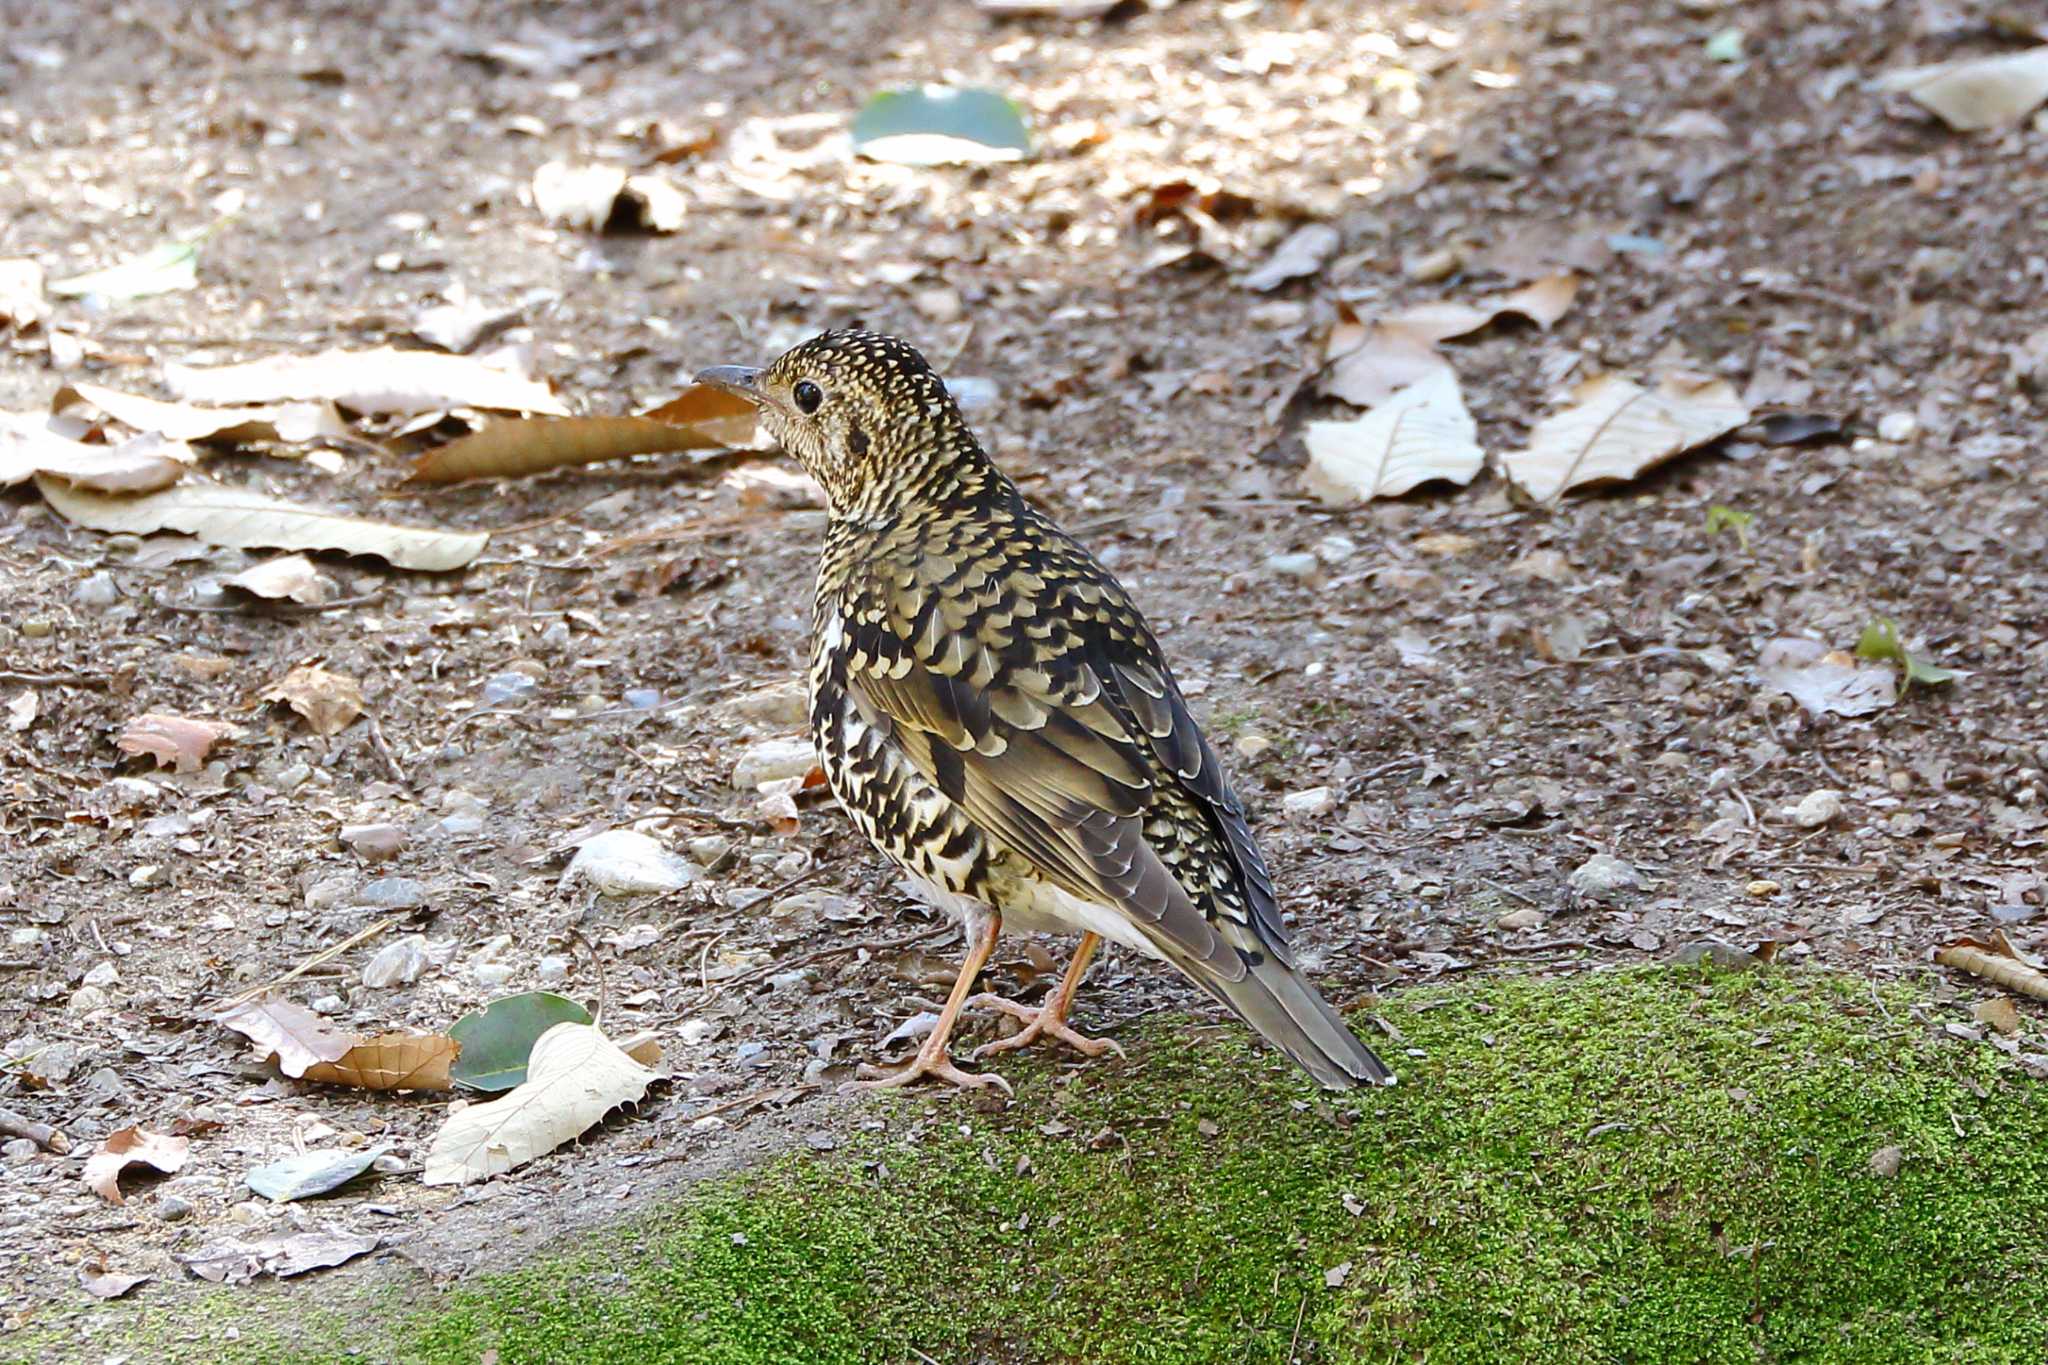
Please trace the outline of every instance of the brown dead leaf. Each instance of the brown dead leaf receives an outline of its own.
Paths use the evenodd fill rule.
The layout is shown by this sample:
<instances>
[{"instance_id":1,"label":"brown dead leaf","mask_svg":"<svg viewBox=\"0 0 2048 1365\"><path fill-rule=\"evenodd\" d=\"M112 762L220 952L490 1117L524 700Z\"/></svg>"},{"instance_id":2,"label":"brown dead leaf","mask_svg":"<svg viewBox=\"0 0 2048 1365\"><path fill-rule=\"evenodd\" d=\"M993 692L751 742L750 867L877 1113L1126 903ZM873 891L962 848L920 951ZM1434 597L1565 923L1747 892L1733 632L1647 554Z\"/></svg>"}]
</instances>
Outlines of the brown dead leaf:
<instances>
[{"instance_id":1,"label":"brown dead leaf","mask_svg":"<svg viewBox=\"0 0 2048 1365\"><path fill-rule=\"evenodd\" d=\"M306 605L316 605L327 601L331 584L302 553L266 560L241 572L221 578L221 584L267 600L290 600Z\"/></svg>"},{"instance_id":2,"label":"brown dead leaf","mask_svg":"<svg viewBox=\"0 0 2048 1365\"><path fill-rule=\"evenodd\" d=\"M0 411L0 486L9 486L39 475L62 480L78 487L111 493L143 493L165 488L179 481L196 458L188 447L151 434L115 445L95 445L71 439L49 429L46 419Z\"/></svg>"},{"instance_id":3,"label":"brown dead leaf","mask_svg":"<svg viewBox=\"0 0 2048 1365\"><path fill-rule=\"evenodd\" d=\"M1965 938L1935 952L1936 962L1983 978L2009 991L2038 1000L2048 1001L2048 973L2036 962L2016 948L2001 930L1995 930L1987 943Z\"/></svg>"},{"instance_id":4,"label":"brown dead leaf","mask_svg":"<svg viewBox=\"0 0 2048 1365\"><path fill-rule=\"evenodd\" d=\"M164 382L178 398L191 402L219 404L270 404L294 401L327 401L360 413L407 416L461 407L567 416L568 411L545 384L474 357L382 347L363 351L332 350L305 356L284 356L220 367L196 367L173 363L164 366Z\"/></svg>"},{"instance_id":5,"label":"brown dead leaf","mask_svg":"<svg viewBox=\"0 0 2048 1365\"><path fill-rule=\"evenodd\" d=\"M1977 1003L1971 1008L1973 1021L1984 1024L2001 1034L2010 1036L2018 1033L2022 1026L2022 1019L2017 1006L2010 996L1997 996Z\"/></svg>"},{"instance_id":6,"label":"brown dead leaf","mask_svg":"<svg viewBox=\"0 0 2048 1365\"><path fill-rule=\"evenodd\" d=\"M335 1060L308 1066L301 1079L370 1090L447 1090L452 1088L451 1067L462 1049L458 1040L444 1035L393 1032L366 1039Z\"/></svg>"},{"instance_id":7,"label":"brown dead leaf","mask_svg":"<svg viewBox=\"0 0 2048 1365\"><path fill-rule=\"evenodd\" d=\"M249 490L197 482L136 497L114 497L88 492L47 476L37 476L42 496L68 521L97 530L137 535L169 530L183 531L209 544L299 550L325 549L380 557L400 568L437 572L461 568L477 557L489 541L488 532L460 532L372 521L271 498Z\"/></svg>"},{"instance_id":8,"label":"brown dead leaf","mask_svg":"<svg viewBox=\"0 0 2048 1365\"><path fill-rule=\"evenodd\" d=\"M744 399L709 386L694 386L668 404L637 416L543 418L494 422L473 434L424 453L416 462L408 481L440 484L478 478L521 477L564 467L642 454L687 450L722 449L750 445L756 433L755 411Z\"/></svg>"},{"instance_id":9,"label":"brown dead leaf","mask_svg":"<svg viewBox=\"0 0 2048 1365\"><path fill-rule=\"evenodd\" d=\"M116 1205L126 1203L118 1185L120 1173L130 1164L145 1164L164 1174L176 1173L188 1158L189 1141L130 1126L111 1133L95 1153L86 1160L81 1178L98 1195Z\"/></svg>"},{"instance_id":10,"label":"brown dead leaf","mask_svg":"<svg viewBox=\"0 0 2048 1365\"><path fill-rule=\"evenodd\" d=\"M147 1274L128 1274L111 1271L103 1255L91 1262L79 1266L79 1281L82 1288L95 1299L108 1300L120 1298L154 1277Z\"/></svg>"},{"instance_id":11,"label":"brown dead leaf","mask_svg":"<svg viewBox=\"0 0 2048 1365\"><path fill-rule=\"evenodd\" d=\"M1361 324L1354 319L1350 324L1341 320L1332 334L1330 346L1331 364L1319 384L1320 392L1368 409L1406 388L1433 377L1451 373L1451 367L1425 332L1390 323Z\"/></svg>"},{"instance_id":12,"label":"brown dead leaf","mask_svg":"<svg viewBox=\"0 0 2048 1365\"><path fill-rule=\"evenodd\" d=\"M348 435L348 427L332 403L313 402L220 408L164 401L80 382L60 388L50 403L53 414L83 403L128 426L179 441L216 441L226 443L273 441L293 443Z\"/></svg>"},{"instance_id":13,"label":"brown dead leaf","mask_svg":"<svg viewBox=\"0 0 2048 1365\"><path fill-rule=\"evenodd\" d=\"M262 695L263 700L286 704L303 718L314 732L324 737L339 733L363 712L365 705L359 683L352 677L330 672L314 665L299 665Z\"/></svg>"},{"instance_id":14,"label":"brown dead leaf","mask_svg":"<svg viewBox=\"0 0 2048 1365\"><path fill-rule=\"evenodd\" d=\"M229 723L196 719L152 712L130 719L115 740L118 748L131 755L147 755L156 759L161 767L172 767L179 772L193 772L200 768L214 744L237 733L236 727Z\"/></svg>"},{"instance_id":15,"label":"brown dead leaf","mask_svg":"<svg viewBox=\"0 0 2048 1365\"><path fill-rule=\"evenodd\" d=\"M249 1038L257 1046L259 1058L274 1055L284 1076L301 1078L312 1066L340 1061L362 1042L357 1036L339 1031L321 1017L294 1003L273 997L238 1004L216 1016L216 1022Z\"/></svg>"}]
</instances>

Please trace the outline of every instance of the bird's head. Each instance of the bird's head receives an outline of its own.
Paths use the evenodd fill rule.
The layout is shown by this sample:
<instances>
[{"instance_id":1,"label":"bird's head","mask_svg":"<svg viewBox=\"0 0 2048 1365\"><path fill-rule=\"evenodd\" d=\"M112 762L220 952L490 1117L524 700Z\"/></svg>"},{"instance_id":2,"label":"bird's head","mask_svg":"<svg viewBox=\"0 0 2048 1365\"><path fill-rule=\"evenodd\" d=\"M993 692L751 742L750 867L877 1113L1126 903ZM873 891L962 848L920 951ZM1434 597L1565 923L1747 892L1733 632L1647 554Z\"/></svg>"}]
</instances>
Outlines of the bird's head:
<instances>
[{"instance_id":1,"label":"bird's head","mask_svg":"<svg viewBox=\"0 0 2048 1365\"><path fill-rule=\"evenodd\" d=\"M765 369L720 365L697 373L695 381L725 389L754 403L768 432L818 481L835 511L845 516L886 512L944 457L974 447L974 441L941 379L917 350L896 337L861 331L828 331L788 350Z\"/></svg>"}]
</instances>

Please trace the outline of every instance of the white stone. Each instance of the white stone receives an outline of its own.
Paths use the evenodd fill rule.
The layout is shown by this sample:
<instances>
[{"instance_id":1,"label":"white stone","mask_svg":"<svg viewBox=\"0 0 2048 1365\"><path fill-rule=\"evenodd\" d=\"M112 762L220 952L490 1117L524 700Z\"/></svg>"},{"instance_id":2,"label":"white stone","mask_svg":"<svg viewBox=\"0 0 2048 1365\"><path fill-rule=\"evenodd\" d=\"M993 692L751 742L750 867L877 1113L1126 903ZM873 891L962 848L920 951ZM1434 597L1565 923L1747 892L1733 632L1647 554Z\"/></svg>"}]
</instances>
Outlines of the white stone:
<instances>
[{"instance_id":1,"label":"white stone","mask_svg":"<svg viewBox=\"0 0 2048 1365\"><path fill-rule=\"evenodd\" d=\"M737 790L754 791L767 782L804 777L817 762L816 749L810 740L776 739L753 744L742 753L734 768L733 783Z\"/></svg>"},{"instance_id":2,"label":"white stone","mask_svg":"<svg viewBox=\"0 0 2048 1365\"><path fill-rule=\"evenodd\" d=\"M1608 854L1596 854L1571 873L1568 882L1569 889L1577 895L1595 900L1618 900L1624 892L1641 888L1640 874L1629 864Z\"/></svg>"},{"instance_id":3,"label":"white stone","mask_svg":"<svg viewBox=\"0 0 2048 1365\"><path fill-rule=\"evenodd\" d=\"M1882 440L1896 444L1910 440L1919 431L1919 424L1914 414L1906 411L1896 411L1883 415L1878 424L1878 434Z\"/></svg>"},{"instance_id":4,"label":"white stone","mask_svg":"<svg viewBox=\"0 0 2048 1365\"><path fill-rule=\"evenodd\" d=\"M1334 809L1336 800L1333 790L1326 785L1289 793L1282 797L1283 810L1291 817L1310 817L1324 815Z\"/></svg>"},{"instance_id":5,"label":"white stone","mask_svg":"<svg viewBox=\"0 0 2048 1365\"><path fill-rule=\"evenodd\" d=\"M374 955L364 969L364 985L376 989L412 983L422 975L429 962L427 943L423 934L410 934L386 944Z\"/></svg>"},{"instance_id":6,"label":"white stone","mask_svg":"<svg viewBox=\"0 0 2048 1365\"><path fill-rule=\"evenodd\" d=\"M666 850L652 838L636 831L619 829L596 835L581 846L565 874L565 881L585 880L606 895L658 894L674 891L695 881L701 872L687 860Z\"/></svg>"}]
</instances>

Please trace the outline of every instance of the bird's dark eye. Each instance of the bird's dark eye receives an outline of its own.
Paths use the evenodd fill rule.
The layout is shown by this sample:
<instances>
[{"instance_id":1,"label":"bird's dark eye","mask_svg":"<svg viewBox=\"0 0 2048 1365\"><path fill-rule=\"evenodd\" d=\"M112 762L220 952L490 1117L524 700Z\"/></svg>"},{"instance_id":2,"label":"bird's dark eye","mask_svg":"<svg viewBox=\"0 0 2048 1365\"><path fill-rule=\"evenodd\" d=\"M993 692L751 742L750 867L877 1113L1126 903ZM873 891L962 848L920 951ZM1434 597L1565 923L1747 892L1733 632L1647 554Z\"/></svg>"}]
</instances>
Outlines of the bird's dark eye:
<instances>
[{"instance_id":1,"label":"bird's dark eye","mask_svg":"<svg viewBox=\"0 0 2048 1365\"><path fill-rule=\"evenodd\" d=\"M816 412L823 402L824 394L821 388L814 382L808 380L798 381L793 390L793 397L796 407L803 413L808 415Z\"/></svg>"}]
</instances>

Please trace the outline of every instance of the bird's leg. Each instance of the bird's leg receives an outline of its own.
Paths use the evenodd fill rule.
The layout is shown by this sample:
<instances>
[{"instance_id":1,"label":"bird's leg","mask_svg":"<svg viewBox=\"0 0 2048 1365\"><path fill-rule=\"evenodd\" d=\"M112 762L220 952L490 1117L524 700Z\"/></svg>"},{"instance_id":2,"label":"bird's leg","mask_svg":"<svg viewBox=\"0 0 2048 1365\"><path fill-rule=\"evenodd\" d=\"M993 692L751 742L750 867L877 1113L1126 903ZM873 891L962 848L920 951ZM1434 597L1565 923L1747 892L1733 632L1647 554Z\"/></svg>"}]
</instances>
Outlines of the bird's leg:
<instances>
[{"instance_id":1,"label":"bird's leg","mask_svg":"<svg viewBox=\"0 0 2048 1365\"><path fill-rule=\"evenodd\" d=\"M1113 1040L1088 1038L1067 1026L1066 1017L1074 995L1101 941L1099 935L1090 932L1083 935L1066 972L1049 1000L1035 1009L993 994L975 996L970 1003L978 1006L987 1005L1025 1021L1025 1027L1015 1035L984 1045L971 1054L971 1060L978 1060L985 1054L1022 1048L1044 1036L1053 1036L1091 1058L1112 1050L1122 1057L1125 1051Z\"/></svg>"},{"instance_id":2,"label":"bird's leg","mask_svg":"<svg viewBox=\"0 0 2048 1365\"><path fill-rule=\"evenodd\" d=\"M947 1043L972 986L994 950L1001 918L991 911L978 925L970 924L971 943L959 975L938 1020L913 1061L892 1072L864 1064L858 1070L859 1079L848 1083L845 1089L878 1089L904 1086L929 1075L963 1087L994 1086L1011 1095L1011 1086L997 1074L963 1072L952 1063Z\"/></svg>"}]
</instances>

